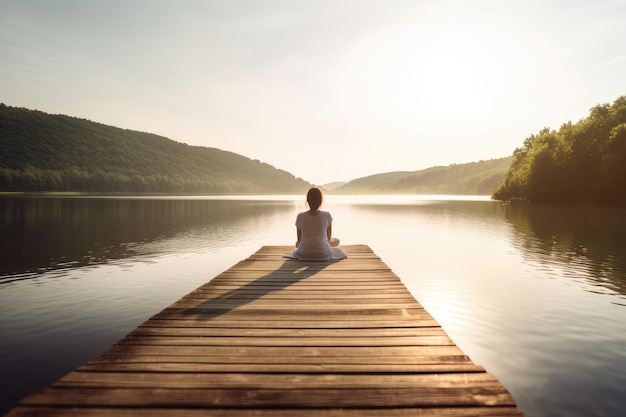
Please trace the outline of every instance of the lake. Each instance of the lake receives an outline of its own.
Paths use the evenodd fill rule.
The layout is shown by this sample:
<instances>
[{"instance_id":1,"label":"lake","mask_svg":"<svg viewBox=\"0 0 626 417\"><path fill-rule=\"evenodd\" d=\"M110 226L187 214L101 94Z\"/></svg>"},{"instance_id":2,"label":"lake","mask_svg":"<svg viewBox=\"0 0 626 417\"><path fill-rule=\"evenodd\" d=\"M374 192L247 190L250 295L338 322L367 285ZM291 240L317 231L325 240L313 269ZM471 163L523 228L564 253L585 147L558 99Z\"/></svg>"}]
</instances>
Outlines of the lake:
<instances>
[{"instance_id":1,"label":"lake","mask_svg":"<svg viewBox=\"0 0 626 417\"><path fill-rule=\"evenodd\" d=\"M481 197L421 196L327 196L323 208L334 215L333 232L345 244L367 244L389 265L462 350L502 381L527 416L626 416L626 209L610 208L507 205ZM0 415L4 413L22 397L51 383L110 346L148 318L264 245L292 245L296 238L294 222L297 212L305 210L304 196L188 197L33 197L0 196L0 382L3 388L0 398Z\"/></svg>"}]
</instances>

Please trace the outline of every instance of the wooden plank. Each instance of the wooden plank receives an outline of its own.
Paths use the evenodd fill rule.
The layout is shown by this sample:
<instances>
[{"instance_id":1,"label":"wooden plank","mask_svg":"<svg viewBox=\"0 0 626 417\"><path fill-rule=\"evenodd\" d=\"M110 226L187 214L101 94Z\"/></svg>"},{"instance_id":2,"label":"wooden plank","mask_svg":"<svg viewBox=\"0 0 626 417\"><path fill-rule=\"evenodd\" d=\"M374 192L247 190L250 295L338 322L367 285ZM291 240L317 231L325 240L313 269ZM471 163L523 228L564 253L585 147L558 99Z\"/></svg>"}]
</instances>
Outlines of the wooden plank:
<instances>
[{"instance_id":1,"label":"wooden plank","mask_svg":"<svg viewBox=\"0 0 626 417\"><path fill-rule=\"evenodd\" d=\"M487 387L505 390L490 373L438 374L384 374L366 375L326 374L320 375L288 373L217 373L213 374L201 373L137 372L86 372L74 371L54 383L52 387L61 388L177 388L220 389L224 388L271 389L353 389L411 388L430 389L436 388Z\"/></svg>"},{"instance_id":2,"label":"wooden plank","mask_svg":"<svg viewBox=\"0 0 626 417\"><path fill-rule=\"evenodd\" d=\"M341 279L325 282L320 282L309 280L292 281L288 280L265 281L249 282L245 280L227 280L221 279L214 282L210 289L215 290L240 291L248 291L253 290L261 292L265 290L276 288L281 289L288 287L292 291L296 290L307 291L313 290L318 291L347 290L370 290L374 289L389 290L399 289L404 293L404 285L399 282L384 282L373 280L359 280Z\"/></svg>"},{"instance_id":3,"label":"wooden plank","mask_svg":"<svg viewBox=\"0 0 626 417\"><path fill-rule=\"evenodd\" d=\"M449 336L423 336L390 338L380 337L355 337L349 338L345 337L327 338L305 338L249 337L168 337L138 337L128 336L118 344L126 343L135 345L144 344L165 346L169 345L176 346L269 346L335 346L352 347L365 346L375 347L386 346L395 346L454 345Z\"/></svg>"},{"instance_id":4,"label":"wooden plank","mask_svg":"<svg viewBox=\"0 0 626 417\"><path fill-rule=\"evenodd\" d=\"M345 297L350 298L365 298L388 297L392 298L406 295L406 288L390 289L380 289L375 292L368 290L338 290L337 288L317 289L305 289L295 290L288 287L277 292L271 292L264 294L260 294L258 290L248 289L239 289L236 294L232 294L227 290L220 290L214 289L200 290L185 297L190 297L197 294L204 297L213 298L220 298L226 295L231 297L236 295L243 298L251 298L245 296L252 296L252 298L267 297L278 297L302 299L304 297L309 297L312 299L319 299L328 296L332 299L337 299Z\"/></svg>"},{"instance_id":5,"label":"wooden plank","mask_svg":"<svg viewBox=\"0 0 626 417\"><path fill-rule=\"evenodd\" d=\"M233 358L246 357L252 358L257 357L275 356L284 358L293 357L309 357L332 360L328 357L344 358L358 356L365 360L373 362L386 357L419 357L425 355L438 355L445 356L462 354L461 350L455 345L445 346L394 346L372 347L323 347L301 346L296 347L284 346L275 347L245 346L230 347L226 346L178 346L148 345L116 344L101 354L125 357L135 355L214 356L212 355L229 356Z\"/></svg>"},{"instance_id":6,"label":"wooden plank","mask_svg":"<svg viewBox=\"0 0 626 417\"><path fill-rule=\"evenodd\" d=\"M333 319L337 316L341 316L346 314L357 317L362 316L378 317L387 316L396 317L400 316L409 317L423 315L425 312L423 308L415 306L413 308L409 307L383 306L378 307L369 305L363 306L341 305L326 309L322 306L312 306L304 304L302 308L297 302L283 304L291 304L290 308L285 308L277 309L270 306L255 305L251 306L246 303L238 303L242 306L248 306L248 309L240 308L229 308L227 304L221 307L219 303L213 304L209 303L187 306L178 306L174 305L164 310L161 314L179 314L182 316L187 316L201 314L212 314L216 310L222 310L236 314L248 315L253 314L275 316L278 318L288 316L307 316L328 317Z\"/></svg>"},{"instance_id":7,"label":"wooden plank","mask_svg":"<svg viewBox=\"0 0 626 417\"><path fill-rule=\"evenodd\" d=\"M284 346L275 347L245 346L230 347L226 346L179 346L116 344L101 354L125 357L136 355L212 356L216 355L223 356L229 356L233 358L246 357L253 358L258 357L275 356L284 358L293 357L311 357L329 361L332 356L340 359L357 356L370 362L377 362L379 358L392 357L412 357L416 358L426 355L437 355L446 356L463 354L461 350L455 345L445 346L409 346L357 347L324 347L300 346L296 347Z\"/></svg>"},{"instance_id":8,"label":"wooden plank","mask_svg":"<svg viewBox=\"0 0 626 417\"><path fill-rule=\"evenodd\" d=\"M209 308L214 306L219 307L229 306L230 303L233 307L264 308L268 308L285 309L285 304L290 301L297 302L298 308L323 309L330 305L334 309L344 309L359 310L365 307L372 309L385 309L396 308L412 309L421 308L412 303L407 300L399 301L388 300L378 301L374 299L366 300L354 300L348 299L328 300L325 304L324 300L273 299L266 297L253 299L245 298L240 299L230 297L218 299L210 298L192 299L188 298L184 298L171 305L170 308L181 308L200 307Z\"/></svg>"},{"instance_id":9,"label":"wooden plank","mask_svg":"<svg viewBox=\"0 0 626 417\"><path fill-rule=\"evenodd\" d=\"M440 407L402 408L320 408L316 409L311 408L304 411L300 408L276 408L272 409L262 408L251 409L247 408L218 408L214 409L206 408L197 409L189 408L147 408L99 407L81 408L59 407L50 408L25 406L15 409L11 415L13 417L121 417L133 416L138 417L169 417L174 416L197 417L289 417L305 415L311 417L401 417L523 417L522 412L516 407L466 407L444 408Z\"/></svg>"},{"instance_id":10,"label":"wooden plank","mask_svg":"<svg viewBox=\"0 0 626 417\"><path fill-rule=\"evenodd\" d=\"M89 406L130 407L167 407L173 404L183 404L189 408L230 408L255 407L266 408L269 399L275 408L292 407L305 409L310 408L361 408L378 407L391 401L397 407L433 407L443 403L449 406L514 406L514 402L505 390L498 384L471 387L460 384L451 388L438 385L427 387L368 389L350 389L348 393L340 389L311 389L285 388L271 389L255 387L245 387L229 389L202 389L189 387L168 389L135 388L131 389L117 388L83 389L47 389L34 394L23 401L23 405L68 406L85 407Z\"/></svg>"},{"instance_id":11,"label":"wooden plank","mask_svg":"<svg viewBox=\"0 0 626 417\"><path fill-rule=\"evenodd\" d=\"M381 329L390 328L408 328L431 327L437 326L437 322L433 318L425 317L418 321L409 319L399 320L325 320L301 320L297 321L289 320L258 320L252 319L247 321L235 320L227 320L222 318L218 320L195 320L185 316L171 316L160 314L158 319L155 317L141 324L140 327L171 327L184 328L188 327L205 328L248 328L253 329L257 328L280 329L356 329L376 328Z\"/></svg>"},{"instance_id":12,"label":"wooden plank","mask_svg":"<svg viewBox=\"0 0 626 417\"><path fill-rule=\"evenodd\" d=\"M408 325L418 320L434 320L431 316L424 312L407 312L401 316L390 314L365 314L359 315L353 314L348 317L344 314L330 314L322 316L317 315L309 311L302 311L301 314L291 314L279 311L274 314L270 312L242 312L235 310L224 309L223 311L217 310L212 311L205 308L205 310L189 311L175 311L167 310L162 313L158 313L155 318L163 320L187 320L198 319L202 317L214 320L214 324L218 324L222 321L232 322L238 320L243 320L251 322L261 322L268 323L274 319L279 322L290 321L295 325L299 327L298 323L309 323L313 321L325 322L344 321L362 322L364 326L372 320L385 321L395 321Z\"/></svg>"},{"instance_id":13,"label":"wooden plank","mask_svg":"<svg viewBox=\"0 0 626 417\"><path fill-rule=\"evenodd\" d=\"M101 354L47 388L25 397L8 416L188 416L291 416L314 417L337 416L522 416L507 390L491 375L465 355L432 317L413 297L395 274L365 245L346 246L350 258L337 262L303 262L282 258L293 249L288 246L265 246L155 315Z\"/></svg>"},{"instance_id":14,"label":"wooden plank","mask_svg":"<svg viewBox=\"0 0 626 417\"><path fill-rule=\"evenodd\" d=\"M272 349L267 351L261 356L251 357L247 355L220 354L194 355L170 355L146 352L140 353L136 349L132 355L128 354L123 356L119 355L101 354L79 369L93 365L127 363L181 363L204 364L275 364L284 365L288 364L339 365L401 365L405 366L416 365L460 364L464 365L473 364L467 356L460 353L456 355L435 354L418 356L380 356L372 357L350 356L278 356Z\"/></svg>"},{"instance_id":15,"label":"wooden plank","mask_svg":"<svg viewBox=\"0 0 626 417\"><path fill-rule=\"evenodd\" d=\"M235 300L238 304L244 302L249 303L254 302L255 305L283 305L290 302L297 302L301 305L305 305L310 306L315 305L319 306L334 305L354 305L358 304L379 305L389 305L387 306L410 308L409 305L415 308L415 304L409 299L397 295L373 297L350 297L334 295L326 300L322 295L315 297L309 297L303 301L302 297L268 294L260 297L250 294L243 296L238 295L220 298L212 298L207 296L195 295L189 295L182 298L174 306L180 305L187 306L194 303L207 302L211 302L215 304L226 304Z\"/></svg>"},{"instance_id":16,"label":"wooden plank","mask_svg":"<svg viewBox=\"0 0 626 417\"><path fill-rule=\"evenodd\" d=\"M445 336L443 329L437 327L365 329L295 329L267 328L252 328L232 329L195 327L189 328L171 327L139 327L131 332L128 336L167 337L229 337L235 334L239 337L250 337L265 338L269 337L284 338L341 338L364 337L391 338L429 336Z\"/></svg>"},{"instance_id":17,"label":"wooden plank","mask_svg":"<svg viewBox=\"0 0 626 417\"><path fill-rule=\"evenodd\" d=\"M172 305L170 308L181 308L188 309L192 308L213 309L238 309L238 311L251 310L284 310L286 302L282 301L277 302L274 300L256 300L252 302L247 299L240 300L229 298L228 299L212 300L181 300ZM344 311L348 313L352 311L361 311L366 307L371 310L374 309L380 311L394 309L416 310L415 305L411 303L364 303L351 303L351 301L322 303L305 301L297 304L298 311L305 310L311 310L316 311L325 310Z\"/></svg>"},{"instance_id":18,"label":"wooden plank","mask_svg":"<svg viewBox=\"0 0 626 417\"><path fill-rule=\"evenodd\" d=\"M145 361L134 361L126 363L92 363L82 366L78 371L123 372L150 372L195 373L199 372L206 373L281 373L285 374L290 372L311 374L320 373L368 374L379 373L409 373L413 374L424 373L454 373L485 372L483 367L473 364L462 363L412 364L401 365L393 364L349 364L341 363L337 364L317 363L313 364L291 363L225 363L219 362L213 363L209 362L205 363L197 360L189 362L173 362L165 360L159 360L159 357L151 357Z\"/></svg>"}]
</instances>

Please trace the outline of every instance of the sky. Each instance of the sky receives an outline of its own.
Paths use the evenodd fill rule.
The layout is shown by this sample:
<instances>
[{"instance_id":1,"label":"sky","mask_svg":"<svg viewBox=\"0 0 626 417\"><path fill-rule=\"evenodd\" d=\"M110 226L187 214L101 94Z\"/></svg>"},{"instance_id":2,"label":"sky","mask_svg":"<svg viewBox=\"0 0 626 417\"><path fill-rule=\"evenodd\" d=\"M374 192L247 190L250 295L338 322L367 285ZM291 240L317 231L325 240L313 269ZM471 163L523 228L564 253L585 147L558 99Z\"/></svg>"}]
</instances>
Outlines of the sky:
<instances>
[{"instance_id":1,"label":"sky","mask_svg":"<svg viewBox=\"0 0 626 417\"><path fill-rule=\"evenodd\" d=\"M0 103L83 118L118 127L158 134L186 144L220 148L265 162L318 185L392 171L410 171L509 156L528 137L547 127L555 130L568 121L576 122L587 116L592 106L612 102L626 92L626 0L471 0L309 0L197 0L0 0Z\"/></svg>"}]
</instances>

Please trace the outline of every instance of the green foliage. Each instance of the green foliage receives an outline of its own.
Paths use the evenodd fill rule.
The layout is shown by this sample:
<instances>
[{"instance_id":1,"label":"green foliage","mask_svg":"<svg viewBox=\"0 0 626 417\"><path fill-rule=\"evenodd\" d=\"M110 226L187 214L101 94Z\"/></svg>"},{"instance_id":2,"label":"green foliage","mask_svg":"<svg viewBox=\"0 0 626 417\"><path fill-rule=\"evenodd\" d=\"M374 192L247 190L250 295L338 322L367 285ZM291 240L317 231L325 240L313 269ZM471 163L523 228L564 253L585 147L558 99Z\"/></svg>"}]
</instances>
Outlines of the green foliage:
<instances>
[{"instance_id":1,"label":"green foliage","mask_svg":"<svg viewBox=\"0 0 626 417\"><path fill-rule=\"evenodd\" d=\"M81 119L60 115L54 115L0 104L0 191L69 191L115 193L268 193L287 194L304 192L310 184L270 165L229 152L213 148L191 146L152 134L121 129Z\"/></svg>"},{"instance_id":2,"label":"green foliage","mask_svg":"<svg viewBox=\"0 0 626 417\"><path fill-rule=\"evenodd\" d=\"M493 198L499 200L521 199L539 203L583 203L622 204L626 203L626 105L626 95L615 100L613 104L602 104L591 109L588 117L574 124L570 122L563 124L558 131L552 131L546 128L525 140L523 146L515 150L512 163L502 182L493 194Z\"/></svg>"},{"instance_id":3,"label":"green foliage","mask_svg":"<svg viewBox=\"0 0 626 417\"><path fill-rule=\"evenodd\" d=\"M470 195L489 195L502 180L507 169L511 163L512 157L483 161L432 168L411 172L393 172L356 179L332 192L337 193L405 194L447 194Z\"/></svg>"}]
</instances>

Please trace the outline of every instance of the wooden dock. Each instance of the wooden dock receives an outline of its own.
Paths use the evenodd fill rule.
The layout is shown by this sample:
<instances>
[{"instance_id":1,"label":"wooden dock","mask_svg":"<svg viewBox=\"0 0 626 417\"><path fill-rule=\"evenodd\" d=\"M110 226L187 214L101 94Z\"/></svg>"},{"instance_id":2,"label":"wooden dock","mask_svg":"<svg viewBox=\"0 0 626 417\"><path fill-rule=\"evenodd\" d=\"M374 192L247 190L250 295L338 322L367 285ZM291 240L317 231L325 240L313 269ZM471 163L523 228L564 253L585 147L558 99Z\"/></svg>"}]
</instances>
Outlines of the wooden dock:
<instances>
[{"instance_id":1,"label":"wooden dock","mask_svg":"<svg viewBox=\"0 0 626 417\"><path fill-rule=\"evenodd\" d=\"M120 341L86 364L62 378L48 388L25 397L7 416L142 416L149 417L184 416L264 416L281 417L380 416L523 416L508 392L495 377L473 362L457 347L440 326L413 297L395 274L366 245L345 246L350 259L334 262L304 262L282 258L291 248L283 246L264 247L142 324Z\"/></svg>"}]
</instances>

